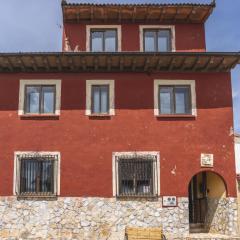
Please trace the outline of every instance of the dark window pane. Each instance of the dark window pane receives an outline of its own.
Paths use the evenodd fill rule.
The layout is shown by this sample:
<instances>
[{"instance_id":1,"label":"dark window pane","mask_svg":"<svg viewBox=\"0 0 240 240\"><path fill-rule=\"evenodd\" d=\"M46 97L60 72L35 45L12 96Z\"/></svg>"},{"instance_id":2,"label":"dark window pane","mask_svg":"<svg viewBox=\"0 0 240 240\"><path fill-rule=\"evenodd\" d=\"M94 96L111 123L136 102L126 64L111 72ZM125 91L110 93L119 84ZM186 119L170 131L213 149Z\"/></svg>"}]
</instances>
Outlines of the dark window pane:
<instances>
[{"instance_id":1,"label":"dark window pane","mask_svg":"<svg viewBox=\"0 0 240 240\"><path fill-rule=\"evenodd\" d=\"M100 52L104 51L103 46L103 32L101 31L92 31L91 34L91 51L96 52Z\"/></svg>"},{"instance_id":2,"label":"dark window pane","mask_svg":"<svg viewBox=\"0 0 240 240\"><path fill-rule=\"evenodd\" d=\"M160 104L159 103L160 108L159 110L161 114L169 114L173 113L174 109L173 102L173 88L171 87L160 87L160 89L159 94L160 94L159 98Z\"/></svg>"},{"instance_id":3,"label":"dark window pane","mask_svg":"<svg viewBox=\"0 0 240 240\"><path fill-rule=\"evenodd\" d=\"M175 90L175 100L176 110L175 110L177 114L189 114L190 112L190 99L189 87L176 87Z\"/></svg>"},{"instance_id":4,"label":"dark window pane","mask_svg":"<svg viewBox=\"0 0 240 240\"><path fill-rule=\"evenodd\" d=\"M140 180L138 181L137 182L137 191L138 193L147 194L151 193L151 189L150 182L149 180Z\"/></svg>"},{"instance_id":5,"label":"dark window pane","mask_svg":"<svg viewBox=\"0 0 240 240\"><path fill-rule=\"evenodd\" d=\"M31 86L27 86L26 89L26 112L29 113L39 113L40 105L40 87Z\"/></svg>"},{"instance_id":6,"label":"dark window pane","mask_svg":"<svg viewBox=\"0 0 240 240\"><path fill-rule=\"evenodd\" d=\"M116 30L106 30L105 33L105 51L110 52L115 52L117 50L116 41L117 37L116 36L116 32L117 34Z\"/></svg>"},{"instance_id":7,"label":"dark window pane","mask_svg":"<svg viewBox=\"0 0 240 240\"><path fill-rule=\"evenodd\" d=\"M33 158L29 159L21 159L20 162L20 193L23 194L28 194L49 193L54 193L54 160L36 159Z\"/></svg>"},{"instance_id":8,"label":"dark window pane","mask_svg":"<svg viewBox=\"0 0 240 240\"><path fill-rule=\"evenodd\" d=\"M52 178L53 166L52 161L46 160L42 162L41 180L41 184L40 189L41 187L41 192L52 192L53 188L52 183Z\"/></svg>"},{"instance_id":9,"label":"dark window pane","mask_svg":"<svg viewBox=\"0 0 240 240\"><path fill-rule=\"evenodd\" d=\"M156 32L154 31L145 31L144 34L144 50L147 52L155 51L157 50L156 47Z\"/></svg>"},{"instance_id":10,"label":"dark window pane","mask_svg":"<svg viewBox=\"0 0 240 240\"><path fill-rule=\"evenodd\" d=\"M119 195L122 196L152 196L153 194L153 164L155 160L153 159L146 160L144 159L121 159L118 164L119 188Z\"/></svg>"},{"instance_id":11,"label":"dark window pane","mask_svg":"<svg viewBox=\"0 0 240 240\"><path fill-rule=\"evenodd\" d=\"M109 86L105 85L99 85L97 86L92 86L92 113L98 113L96 114L102 113L100 114L105 114L109 112Z\"/></svg>"},{"instance_id":12,"label":"dark window pane","mask_svg":"<svg viewBox=\"0 0 240 240\"><path fill-rule=\"evenodd\" d=\"M133 180L122 180L121 191L123 194L128 195L134 194L134 184Z\"/></svg>"},{"instance_id":13,"label":"dark window pane","mask_svg":"<svg viewBox=\"0 0 240 240\"><path fill-rule=\"evenodd\" d=\"M51 86L46 86L42 88L43 100L43 112L46 113L54 113L55 111L55 87Z\"/></svg>"},{"instance_id":14,"label":"dark window pane","mask_svg":"<svg viewBox=\"0 0 240 240\"><path fill-rule=\"evenodd\" d=\"M37 191L36 187L37 171L37 166L34 166L34 161L28 160L30 161L22 160L21 170L21 178L22 184L21 182L22 188L22 192L35 192Z\"/></svg>"},{"instance_id":15,"label":"dark window pane","mask_svg":"<svg viewBox=\"0 0 240 240\"><path fill-rule=\"evenodd\" d=\"M170 31L168 30L159 30L158 33L158 51L164 52L172 50L171 49L171 44L170 39L171 39L170 35Z\"/></svg>"}]
</instances>

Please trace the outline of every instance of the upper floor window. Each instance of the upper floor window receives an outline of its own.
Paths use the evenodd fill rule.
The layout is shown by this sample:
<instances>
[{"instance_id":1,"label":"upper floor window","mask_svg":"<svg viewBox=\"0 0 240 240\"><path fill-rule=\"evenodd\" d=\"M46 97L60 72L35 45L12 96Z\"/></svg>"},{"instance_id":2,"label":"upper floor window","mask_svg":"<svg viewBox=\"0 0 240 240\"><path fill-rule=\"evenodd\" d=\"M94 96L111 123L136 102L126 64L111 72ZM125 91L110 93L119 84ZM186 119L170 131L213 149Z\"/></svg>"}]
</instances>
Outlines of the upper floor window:
<instances>
[{"instance_id":1,"label":"upper floor window","mask_svg":"<svg viewBox=\"0 0 240 240\"><path fill-rule=\"evenodd\" d=\"M159 88L159 113L162 114L191 114L191 93L190 86L180 86L182 85L174 86L168 86L160 85Z\"/></svg>"},{"instance_id":2,"label":"upper floor window","mask_svg":"<svg viewBox=\"0 0 240 240\"><path fill-rule=\"evenodd\" d=\"M139 26L140 46L140 51L145 52L166 52L175 51L175 26L173 25L141 25Z\"/></svg>"},{"instance_id":3,"label":"upper floor window","mask_svg":"<svg viewBox=\"0 0 240 240\"><path fill-rule=\"evenodd\" d=\"M26 85L25 90L25 107L24 112L27 114L46 114L50 113L54 114L55 110L56 86L54 85Z\"/></svg>"},{"instance_id":4,"label":"upper floor window","mask_svg":"<svg viewBox=\"0 0 240 240\"><path fill-rule=\"evenodd\" d=\"M121 51L121 25L87 25L86 28L86 51L97 52L114 52Z\"/></svg>"},{"instance_id":5,"label":"upper floor window","mask_svg":"<svg viewBox=\"0 0 240 240\"><path fill-rule=\"evenodd\" d=\"M195 84L195 80L154 80L154 114L158 116L169 115L183 115L196 116L196 101Z\"/></svg>"},{"instance_id":6,"label":"upper floor window","mask_svg":"<svg viewBox=\"0 0 240 240\"><path fill-rule=\"evenodd\" d=\"M27 152L25 153L17 153L15 158L16 180L15 184L17 196L37 197L40 196L57 196L58 168L59 154L55 153L33 153Z\"/></svg>"},{"instance_id":7,"label":"upper floor window","mask_svg":"<svg viewBox=\"0 0 240 240\"><path fill-rule=\"evenodd\" d=\"M93 85L92 88L92 102L91 109L93 114L108 114L109 112L109 85Z\"/></svg>"},{"instance_id":8,"label":"upper floor window","mask_svg":"<svg viewBox=\"0 0 240 240\"><path fill-rule=\"evenodd\" d=\"M46 115L50 114L59 115L60 113L61 86L61 80L20 80L19 104L19 115Z\"/></svg>"},{"instance_id":9,"label":"upper floor window","mask_svg":"<svg viewBox=\"0 0 240 240\"><path fill-rule=\"evenodd\" d=\"M115 29L106 29L102 30L98 29L92 29L91 32L91 51L94 52L113 52L117 51L117 30Z\"/></svg>"},{"instance_id":10,"label":"upper floor window","mask_svg":"<svg viewBox=\"0 0 240 240\"><path fill-rule=\"evenodd\" d=\"M87 80L86 83L86 115L102 115L104 116L109 115L113 115L115 114L114 103L114 80Z\"/></svg>"},{"instance_id":11,"label":"upper floor window","mask_svg":"<svg viewBox=\"0 0 240 240\"><path fill-rule=\"evenodd\" d=\"M171 51L171 30L167 29L155 29L157 30L151 29L145 29L144 32L144 51L149 52L166 52Z\"/></svg>"}]
</instances>

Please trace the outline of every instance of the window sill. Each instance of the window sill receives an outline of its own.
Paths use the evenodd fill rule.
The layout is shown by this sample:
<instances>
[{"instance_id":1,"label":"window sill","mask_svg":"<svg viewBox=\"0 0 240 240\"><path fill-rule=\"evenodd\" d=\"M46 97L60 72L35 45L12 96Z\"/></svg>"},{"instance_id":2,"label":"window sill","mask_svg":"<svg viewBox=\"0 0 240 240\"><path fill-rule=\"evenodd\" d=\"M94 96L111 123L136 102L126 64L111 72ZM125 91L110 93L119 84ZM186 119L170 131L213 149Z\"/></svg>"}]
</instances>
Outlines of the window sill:
<instances>
[{"instance_id":1,"label":"window sill","mask_svg":"<svg viewBox=\"0 0 240 240\"><path fill-rule=\"evenodd\" d=\"M17 195L17 200L23 200L38 201L53 201L57 200L57 195L29 195L25 194L27 195Z\"/></svg>"},{"instance_id":2,"label":"window sill","mask_svg":"<svg viewBox=\"0 0 240 240\"><path fill-rule=\"evenodd\" d=\"M53 119L54 121L54 119L58 120L60 116L61 115L53 114L24 114L19 116L21 117L19 118L24 119L47 119L45 120L49 119Z\"/></svg>"},{"instance_id":3,"label":"window sill","mask_svg":"<svg viewBox=\"0 0 240 240\"><path fill-rule=\"evenodd\" d=\"M116 199L122 201L158 201L158 197L160 196L157 195L154 195L150 196L116 196Z\"/></svg>"},{"instance_id":4,"label":"window sill","mask_svg":"<svg viewBox=\"0 0 240 240\"><path fill-rule=\"evenodd\" d=\"M158 118L196 118L196 117L195 115L187 114L160 114L155 116Z\"/></svg>"},{"instance_id":5,"label":"window sill","mask_svg":"<svg viewBox=\"0 0 240 240\"><path fill-rule=\"evenodd\" d=\"M90 114L92 115L88 115L89 119L111 119L113 115L107 114Z\"/></svg>"}]
</instances>

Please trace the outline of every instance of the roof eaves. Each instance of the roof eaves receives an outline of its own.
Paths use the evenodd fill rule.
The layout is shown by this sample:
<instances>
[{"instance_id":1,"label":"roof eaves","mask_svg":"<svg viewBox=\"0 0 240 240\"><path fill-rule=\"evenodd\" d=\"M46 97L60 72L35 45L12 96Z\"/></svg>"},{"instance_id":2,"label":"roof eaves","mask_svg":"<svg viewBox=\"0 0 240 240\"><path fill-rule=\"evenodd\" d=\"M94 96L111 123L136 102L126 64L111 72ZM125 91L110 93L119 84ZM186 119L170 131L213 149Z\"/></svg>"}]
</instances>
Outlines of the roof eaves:
<instances>
[{"instance_id":1,"label":"roof eaves","mask_svg":"<svg viewBox=\"0 0 240 240\"><path fill-rule=\"evenodd\" d=\"M199 6L199 7L203 6L208 6L215 7L216 5L216 0L212 0L212 2L210 3L188 3L190 2L186 3L86 3L88 2L82 3L69 3L65 0L62 0L62 5L63 7L68 6L72 7L75 6L131 6L129 7L134 6Z\"/></svg>"}]
</instances>

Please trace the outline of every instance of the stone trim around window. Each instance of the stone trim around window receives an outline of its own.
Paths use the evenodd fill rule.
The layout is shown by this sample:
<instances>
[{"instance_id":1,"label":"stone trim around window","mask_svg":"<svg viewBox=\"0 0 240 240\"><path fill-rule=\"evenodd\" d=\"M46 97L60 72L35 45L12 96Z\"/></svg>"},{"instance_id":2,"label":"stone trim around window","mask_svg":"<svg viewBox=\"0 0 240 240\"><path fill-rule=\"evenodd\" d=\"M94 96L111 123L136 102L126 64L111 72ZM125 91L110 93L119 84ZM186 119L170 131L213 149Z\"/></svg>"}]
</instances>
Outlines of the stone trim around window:
<instances>
[{"instance_id":1,"label":"stone trim around window","mask_svg":"<svg viewBox=\"0 0 240 240\"><path fill-rule=\"evenodd\" d=\"M48 152L42 151L38 152L32 151L17 151L15 152L14 153L14 165L13 184L13 194L14 196L18 196L20 191L20 175L19 162L18 158L19 156L28 155L45 156L54 155L56 156L57 154L58 161L57 159L57 164L54 166L55 168L56 175L54 181L54 194L55 196L59 196L60 194L60 174L61 156L60 152Z\"/></svg>"},{"instance_id":2,"label":"stone trim around window","mask_svg":"<svg viewBox=\"0 0 240 240\"><path fill-rule=\"evenodd\" d=\"M165 85L169 86L174 85L190 85L191 93L191 104L192 110L190 115L188 116L197 116L196 98L195 81L196 80L163 80L155 79L154 82L154 115L157 116L161 116L161 114L159 114L159 104L158 93L159 85ZM173 118L174 117L178 115L172 114Z\"/></svg>"},{"instance_id":3,"label":"stone trim around window","mask_svg":"<svg viewBox=\"0 0 240 240\"><path fill-rule=\"evenodd\" d=\"M130 157L128 158L147 155L148 156L150 155L157 158L154 175L155 175L154 180L155 178L155 186L157 186L157 191L153 193L156 194L154 195L160 196L160 152L156 151L149 151L151 152L145 151L136 151L138 152L132 151L134 152L113 152L112 157L112 186L113 196L116 197L117 197L119 193L118 174L118 170L117 157L126 156Z\"/></svg>"},{"instance_id":4,"label":"stone trim around window","mask_svg":"<svg viewBox=\"0 0 240 240\"><path fill-rule=\"evenodd\" d=\"M92 104L92 93L91 88L92 90L92 85L109 85L109 114L107 115L115 115L115 86L114 80L86 80L86 108L85 113L87 116L91 116L92 114L91 106ZM102 116L106 116L106 114L102 114Z\"/></svg>"},{"instance_id":5,"label":"stone trim around window","mask_svg":"<svg viewBox=\"0 0 240 240\"><path fill-rule=\"evenodd\" d=\"M90 41L91 41L90 37L91 33L91 29L116 29L117 31L117 52L121 52L122 50L122 32L121 25L86 25L86 51L89 52L91 51L90 47L91 45Z\"/></svg>"},{"instance_id":6,"label":"stone trim around window","mask_svg":"<svg viewBox=\"0 0 240 240\"><path fill-rule=\"evenodd\" d=\"M144 30L151 29L167 29L171 30L171 42L172 52L174 52L176 51L176 47L175 30L175 26L173 25L140 25L139 28L139 32L140 48L140 52L144 52L144 34Z\"/></svg>"},{"instance_id":7,"label":"stone trim around window","mask_svg":"<svg viewBox=\"0 0 240 240\"><path fill-rule=\"evenodd\" d=\"M28 85L55 85L56 87L55 111L54 115L58 116L60 115L61 103L61 80L57 79L41 79L43 80L38 79L34 79L32 80L20 80L19 95L19 100L18 115L23 116L31 116L31 114L25 114L24 108L25 94L25 86ZM47 114L36 114L39 115L43 115L43 116ZM36 115L35 113L34 115Z\"/></svg>"}]
</instances>

